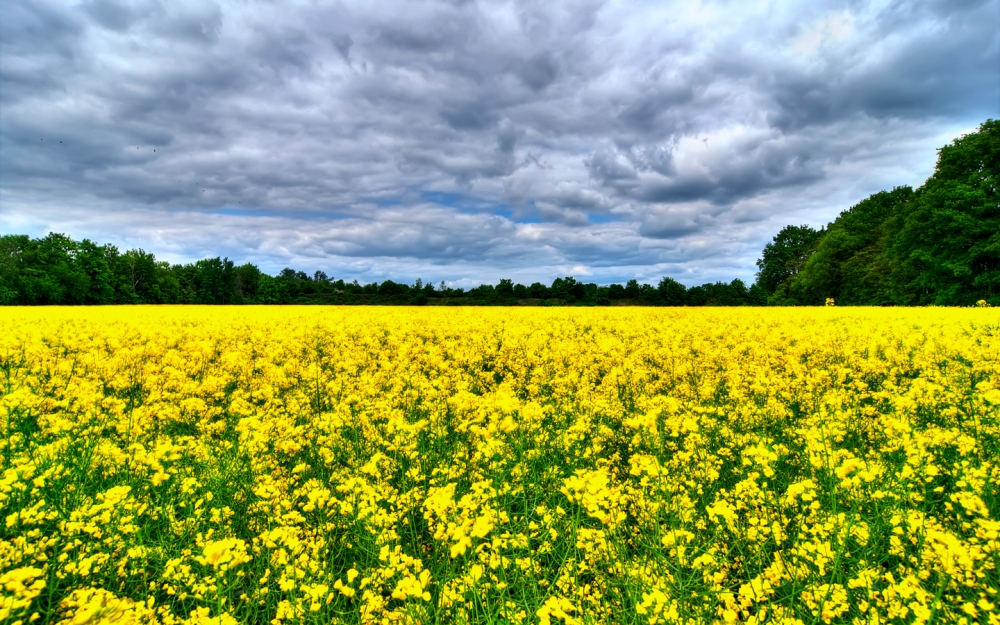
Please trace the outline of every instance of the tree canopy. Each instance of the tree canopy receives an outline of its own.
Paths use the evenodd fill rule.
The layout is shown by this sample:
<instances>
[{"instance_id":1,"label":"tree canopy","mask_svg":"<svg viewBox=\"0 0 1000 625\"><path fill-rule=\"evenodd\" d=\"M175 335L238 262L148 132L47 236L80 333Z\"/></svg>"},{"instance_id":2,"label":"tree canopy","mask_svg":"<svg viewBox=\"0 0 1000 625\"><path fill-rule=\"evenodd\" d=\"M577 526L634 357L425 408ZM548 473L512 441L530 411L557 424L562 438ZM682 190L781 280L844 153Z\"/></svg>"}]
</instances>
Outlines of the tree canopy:
<instances>
[{"instance_id":1,"label":"tree canopy","mask_svg":"<svg viewBox=\"0 0 1000 625\"><path fill-rule=\"evenodd\" d=\"M838 304L861 305L971 305L981 300L1000 306L1000 123L989 119L974 131L939 149L934 174L917 190L904 186L876 193L841 213L832 223L817 232L805 226L787 226L766 246L759 262L757 282L772 304L818 305L833 297Z\"/></svg>"},{"instance_id":2,"label":"tree canopy","mask_svg":"<svg viewBox=\"0 0 1000 625\"><path fill-rule=\"evenodd\" d=\"M411 284L387 280L363 285L330 277L323 271L308 272L286 268L271 277L252 264L236 265L230 258L209 258L188 264L170 264L141 249L122 252L112 245L100 245L89 240L77 241L63 234L53 233L37 240L24 235L0 236L0 304L21 305L140 304L313 304L504 305L763 305L765 295L755 286L748 289L742 281L708 284L690 289L668 277L663 278L657 287L631 280L624 284L601 285L581 282L570 276L556 278L549 286L537 282L527 286L502 278L497 285L484 284L467 290L418 280Z\"/></svg>"}]
</instances>

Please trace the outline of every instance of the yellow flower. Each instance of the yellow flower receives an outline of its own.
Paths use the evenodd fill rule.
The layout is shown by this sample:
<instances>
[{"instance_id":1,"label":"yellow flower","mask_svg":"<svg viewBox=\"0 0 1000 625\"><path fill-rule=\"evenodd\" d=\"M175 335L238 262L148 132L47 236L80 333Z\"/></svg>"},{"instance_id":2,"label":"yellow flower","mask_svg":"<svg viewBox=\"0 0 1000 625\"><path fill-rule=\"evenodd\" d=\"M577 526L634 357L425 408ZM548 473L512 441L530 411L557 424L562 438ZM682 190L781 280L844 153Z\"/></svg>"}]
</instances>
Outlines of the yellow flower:
<instances>
[{"instance_id":1,"label":"yellow flower","mask_svg":"<svg viewBox=\"0 0 1000 625\"><path fill-rule=\"evenodd\" d=\"M1000 521L991 517L1000 398L996 323L971 309L706 309L608 308L592 309L350 308L280 307L0 308L0 421L5 433L0 495L6 537L0 543L0 622L197 624L254 619L278 624L344 619L391 625L431 622L617 623L628 604L649 625L710 622L776 623L901 621L999 622L990 581L1000 548Z\"/></svg>"},{"instance_id":2,"label":"yellow flower","mask_svg":"<svg viewBox=\"0 0 1000 625\"><path fill-rule=\"evenodd\" d=\"M202 557L198 558L199 562L215 569L226 570L237 566L250 560L246 550L246 542L240 539L228 538L208 543L204 546Z\"/></svg>"}]
</instances>

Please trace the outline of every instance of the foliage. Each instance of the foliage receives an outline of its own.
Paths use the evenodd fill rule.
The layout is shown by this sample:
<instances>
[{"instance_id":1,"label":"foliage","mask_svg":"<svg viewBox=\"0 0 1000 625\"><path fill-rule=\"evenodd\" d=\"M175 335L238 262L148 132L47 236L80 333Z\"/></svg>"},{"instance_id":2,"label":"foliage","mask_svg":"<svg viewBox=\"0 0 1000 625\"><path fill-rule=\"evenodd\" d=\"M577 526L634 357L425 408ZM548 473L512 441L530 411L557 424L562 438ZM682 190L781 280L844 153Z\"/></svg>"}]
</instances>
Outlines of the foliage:
<instances>
[{"instance_id":1,"label":"foliage","mask_svg":"<svg viewBox=\"0 0 1000 625\"><path fill-rule=\"evenodd\" d=\"M758 268L757 283L768 295L774 294L780 285L801 271L816 243L823 234L822 230L817 231L807 225L797 226L789 225L782 229L764 249L761 257L756 263Z\"/></svg>"},{"instance_id":2,"label":"foliage","mask_svg":"<svg viewBox=\"0 0 1000 625\"><path fill-rule=\"evenodd\" d=\"M5 429L0 488L0 622L49 624L273 624L433 623L632 624L997 622L1000 552L1000 327L994 309L839 309L785 310L594 309L471 310L459 315L429 309L146 307L91 309L21 307L0 310L0 418Z\"/></svg>"},{"instance_id":3,"label":"foliage","mask_svg":"<svg viewBox=\"0 0 1000 625\"><path fill-rule=\"evenodd\" d=\"M707 285L701 290L691 289L667 277L656 287L630 279L626 284L600 285L580 282L571 276L556 278L549 287L537 282L527 286L502 278L496 286L486 284L467 290L417 281L412 285L390 280L363 285L337 280L318 270L311 277L305 272L288 267L271 277L250 262L236 267L232 259L215 257L183 265L157 261L153 254L140 249L121 252L112 245L100 246L86 239L78 242L62 234L51 234L39 240L23 235L0 236L0 305L149 304L257 304L518 305L601 305L620 304L677 306L696 305L755 305L765 303L756 285L748 290L742 281Z\"/></svg>"},{"instance_id":4,"label":"foliage","mask_svg":"<svg viewBox=\"0 0 1000 625\"><path fill-rule=\"evenodd\" d=\"M1000 305L1000 121L986 120L976 132L961 137L941 148L934 174L917 191L905 186L877 193L844 212L822 232L811 246L805 243L805 237L783 236L800 234L796 227L788 226L765 249L759 265L758 284L771 294L771 303L819 305L829 297L848 305L971 305L980 299ZM782 273L776 268L786 267L786 257L799 269Z\"/></svg>"},{"instance_id":5,"label":"foliage","mask_svg":"<svg viewBox=\"0 0 1000 625\"><path fill-rule=\"evenodd\" d=\"M884 251L884 223L912 199L913 191L908 187L899 187L890 192L876 193L843 213L825 229L800 273L788 282L786 297L795 302L818 305L831 296L843 305L896 303L891 298L892 285L884 263L877 262Z\"/></svg>"}]
</instances>

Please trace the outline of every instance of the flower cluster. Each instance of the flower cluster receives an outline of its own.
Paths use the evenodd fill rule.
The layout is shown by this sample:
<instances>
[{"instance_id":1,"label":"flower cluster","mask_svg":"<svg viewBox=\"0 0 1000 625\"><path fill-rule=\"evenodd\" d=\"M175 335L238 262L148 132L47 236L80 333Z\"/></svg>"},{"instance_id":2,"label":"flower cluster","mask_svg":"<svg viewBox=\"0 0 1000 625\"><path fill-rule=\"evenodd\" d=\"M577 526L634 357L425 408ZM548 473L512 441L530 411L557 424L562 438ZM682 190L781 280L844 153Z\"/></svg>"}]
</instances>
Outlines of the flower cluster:
<instances>
[{"instance_id":1,"label":"flower cluster","mask_svg":"<svg viewBox=\"0 0 1000 625\"><path fill-rule=\"evenodd\" d=\"M979 623L1000 624L1000 319L993 309L856 309L835 307L809 309L409 309L126 307L108 309L6 308L0 314L0 519L0 621L5 623L304 624L530 623L545 624L649 623Z\"/></svg>"}]
</instances>

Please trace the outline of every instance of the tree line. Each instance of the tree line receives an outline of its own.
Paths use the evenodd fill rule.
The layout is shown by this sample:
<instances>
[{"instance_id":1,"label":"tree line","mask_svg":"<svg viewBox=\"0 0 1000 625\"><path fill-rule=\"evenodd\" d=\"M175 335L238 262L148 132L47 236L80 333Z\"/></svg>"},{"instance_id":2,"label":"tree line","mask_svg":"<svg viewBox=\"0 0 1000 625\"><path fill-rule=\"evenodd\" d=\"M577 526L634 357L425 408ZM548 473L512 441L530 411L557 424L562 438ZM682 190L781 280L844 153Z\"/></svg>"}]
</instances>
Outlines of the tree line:
<instances>
[{"instance_id":1,"label":"tree line","mask_svg":"<svg viewBox=\"0 0 1000 625\"><path fill-rule=\"evenodd\" d=\"M184 265L158 261L153 254L140 249L122 252L114 245L75 240L63 234L52 233L42 238L11 234L0 237L0 305L175 304L330 304L595 305L626 304L649 305L760 305L767 300L759 288L736 280L688 288L667 276L655 286L631 280L624 284L601 285L581 282L572 277L556 278L549 286L538 282L525 286L504 278L495 285L485 284L467 290L416 280L412 285L389 280L365 284L328 277L322 270L309 274L288 267L272 277L253 264L236 265L229 258L211 258Z\"/></svg>"},{"instance_id":2,"label":"tree line","mask_svg":"<svg viewBox=\"0 0 1000 625\"><path fill-rule=\"evenodd\" d=\"M667 276L654 285L631 280L625 284L597 285L562 276L548 285L537 282L527 286L505 279L466 290L417 280L412 284L385 281L366 284L329 277L321 270L310 275L288 267L272 277L251 263L237 265L228 258L210 258L187 264L170 264L141 249L121 251L115 246L53 233L39 239L20 234L0 236L0 305L164 304L311 304L510 305L655 305L672 306L821 305L831 298L842 305L971 305L981 300L1000 306L1000 122L988 119L977 130L941 148L933 175L919 188L901 187L873 194L818 230L806 225L785 227L763 248L754 285L738 280L688 287Z\"/></svg>"},{"instance_id":3,"label":"tree line","mask_svg":"<svg viewBox=\"0 0 1000 625\"><path fill-rule=\"evenodd\" d=\"M939 149L934 174L916 191L907 185L876 193L840 214L833 222L818 230L805 226L786 226L763 250L756 283L766 294L769 305L821 305L830 297L841 305L921 305L968 306L982 300L996 307L1000 302L1000 122L989 119L972 132Z\"/></svg>"}]
</instances>

